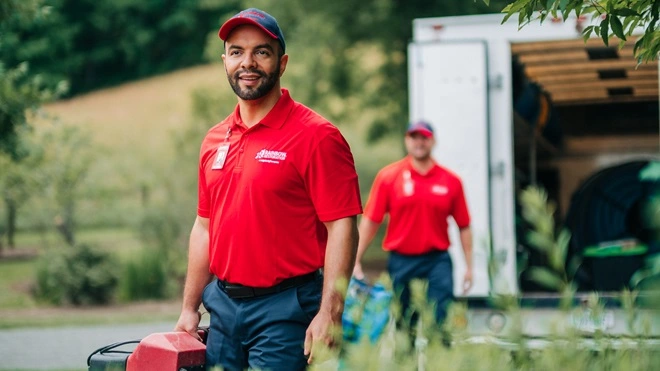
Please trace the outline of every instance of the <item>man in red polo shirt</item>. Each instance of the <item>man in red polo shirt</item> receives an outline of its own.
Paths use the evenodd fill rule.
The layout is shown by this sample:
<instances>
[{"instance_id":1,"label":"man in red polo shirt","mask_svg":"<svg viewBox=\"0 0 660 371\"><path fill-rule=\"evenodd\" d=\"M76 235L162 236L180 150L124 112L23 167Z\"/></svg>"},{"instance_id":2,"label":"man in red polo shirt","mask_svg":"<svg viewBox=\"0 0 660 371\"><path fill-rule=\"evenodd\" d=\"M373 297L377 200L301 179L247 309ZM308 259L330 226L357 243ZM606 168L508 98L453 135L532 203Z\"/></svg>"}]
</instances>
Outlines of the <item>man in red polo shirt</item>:
<instances>
[{"instance_id":1,"label":"man in red polo shirt","mask_svg":"<svg viewBox=\"0 0 660 371\"><path fill-rule=\"evenodd\" d=\"M409 125L405 138L405 145L408 155L404 158L383 168L376 176L359 227L360 237L354 275L358 279L364 278L361 259L374 237L386 214L390 215L382 249L389 251L388 268L395 290L401 290L400 298L404 315L410 303L409 282L413 279L428 280L428 300L436 306L436 319L439 324L445 320L447 306L453 298L452 262L447 251L450 244L448 233L448 217L452 217L460 230L460 241L465 255L467 268L462 287L466 293L472 286L472 240L470 228L470 218L460 178L452 172L436 163L430 154L435 142L432 128L427 122L420 121Z\"/></svg>"},{"instance_id":2,"label":"man in red polo shirt","mask_svg":"<svg viewBox=\"0 0 660 371\"><path fill-rule=\"evenodd\" d=\"M287 66L284 37L275 19L263 11L251 8L237 14L222 25L218 35L225 43L225 52L222 56L229 83L239 99L235 111L224 120L210 129L202 143L200 152L197 217L190 235L188 268L181 315L175 328L195 336L200 317L198 309L202 301L211 316L207 345L207 366L220 366L227 370L259 369L278 370L301 370L312 360L312 345L318 343L332 344L331 327L340 325L343 308L343 295L334 284L340 279L349 279L354 264L357 242L356 215L362 212L356 171L349 147L337 128L315 112L292 99L288 91L280 87L280 78Z\"/></svg>"}]
</instances>

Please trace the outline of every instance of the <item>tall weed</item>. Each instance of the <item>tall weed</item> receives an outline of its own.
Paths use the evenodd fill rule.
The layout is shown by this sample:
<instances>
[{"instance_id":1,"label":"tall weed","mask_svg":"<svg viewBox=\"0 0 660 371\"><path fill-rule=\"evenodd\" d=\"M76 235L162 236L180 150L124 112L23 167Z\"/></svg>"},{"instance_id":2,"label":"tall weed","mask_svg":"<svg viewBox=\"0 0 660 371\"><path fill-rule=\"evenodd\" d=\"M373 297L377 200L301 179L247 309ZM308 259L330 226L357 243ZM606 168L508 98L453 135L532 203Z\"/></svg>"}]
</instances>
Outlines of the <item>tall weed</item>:
<instances>
[{"instance_id":1,"label":"tall weed","mask_svg":"<svg viewBox=\"0 0 660 371\"><path fill-rule=\"evenodd\" d=\"M156 248L142 248L138 253L130 258L124 265L124 270L120 282L120 298L125 301L141 300L148 299L164 299L172 296L174 289L172 281L172 277L168 274L167 264L167 260Z\"/></svg>"}]
</instances>

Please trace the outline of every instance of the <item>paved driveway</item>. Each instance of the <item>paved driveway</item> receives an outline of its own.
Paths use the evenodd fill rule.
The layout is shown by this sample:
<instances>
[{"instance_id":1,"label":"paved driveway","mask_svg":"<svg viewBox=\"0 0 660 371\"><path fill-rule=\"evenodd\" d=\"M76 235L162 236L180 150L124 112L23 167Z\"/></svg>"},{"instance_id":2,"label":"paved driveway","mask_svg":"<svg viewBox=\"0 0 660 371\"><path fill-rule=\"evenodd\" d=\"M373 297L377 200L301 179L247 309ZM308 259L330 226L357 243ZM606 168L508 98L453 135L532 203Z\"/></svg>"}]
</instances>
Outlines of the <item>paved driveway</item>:
<instances>
[{"instance_id":1,"label":"paved driveway","mask_svg":"<svg viewBox=\"0 0 660 371\"><path fill-rule=\"evenodd\" d=\"M87 370L86 359L93 351L101 347L117 342L131 340L138 340L154 332L164 332L171 331L174 325L173 321L164 323L135 324L125 325L111 325L84 327L66 327L39 329L34 328L22 329L0 330L0 370Z\"/></svg>"}]
</instances>

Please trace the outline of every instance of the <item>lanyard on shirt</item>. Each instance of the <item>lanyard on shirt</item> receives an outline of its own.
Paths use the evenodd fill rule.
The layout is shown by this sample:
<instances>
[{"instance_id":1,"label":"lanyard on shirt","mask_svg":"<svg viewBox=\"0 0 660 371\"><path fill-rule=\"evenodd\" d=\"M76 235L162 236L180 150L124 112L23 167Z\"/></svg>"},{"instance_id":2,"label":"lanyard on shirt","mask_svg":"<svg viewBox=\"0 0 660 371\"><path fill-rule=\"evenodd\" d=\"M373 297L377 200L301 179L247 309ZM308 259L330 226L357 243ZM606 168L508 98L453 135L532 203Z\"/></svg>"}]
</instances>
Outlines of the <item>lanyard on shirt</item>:
<instances>
[{"instance_id":1,"label":"lanyard on shirt","mask_svg":"<svg viewBox=\"0 0 660 371\"><path fill-rule=\"evenodd\" d=\"M216 158L212 166L212 170L222 169L225 163L228 153L230 145L229 140L232 133L231 126L228 127L224 141L218 146Z\"/></svg>"}]
</instances>

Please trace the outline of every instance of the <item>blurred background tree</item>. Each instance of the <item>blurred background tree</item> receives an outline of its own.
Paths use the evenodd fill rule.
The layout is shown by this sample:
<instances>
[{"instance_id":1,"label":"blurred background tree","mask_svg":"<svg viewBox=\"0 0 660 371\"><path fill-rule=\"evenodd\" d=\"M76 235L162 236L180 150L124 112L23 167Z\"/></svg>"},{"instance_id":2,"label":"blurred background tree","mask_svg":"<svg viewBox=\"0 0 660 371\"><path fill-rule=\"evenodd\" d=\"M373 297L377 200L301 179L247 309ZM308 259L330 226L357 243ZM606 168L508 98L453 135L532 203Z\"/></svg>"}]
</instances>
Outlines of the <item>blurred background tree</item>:
<instances>
[{"instance_id":1,"label":"blurred background tree","mask_svg":"<svg viewBox=\"0 0 660 371\"><path fill-rule=\"evenodd\" d=\"M201 63L207 34L217 26L219 17L225 12L236 8L237 1L203 0L148 0L144 1L126 0L103 2L92 0L44 0L43 4L47 7L47 16L28 19L11 15L5 20L6 24L0 49L0 59L11 67L27 60L34 72L42 75L46 82L70 81L72 95Z\"/></svg>"},{"instance_id":2,"label":"blurred background tree","mask_svg":"<svg viewBox=\"0 0 660 371\"><path fill-rule=\"evenodd\" d=\"M35 165L26 159L31 156L31 149L20 135L29 129L27 118L28 112L36 110L41 104L57 97L67 90L66 84L58 82L49 87L43 81L42 77L33 73L25 61L10 62L0 56L0 160L3 170L0 174L0 195L5 205L5 215L0 232L0 238L6 233L9 247L15 247L14 238L18 209L28 199L32 189L28 186L31 182L27 167ZM7 0L0 3L0 49L5 43L6 39L12 28L11 24L28 24L46 16L47 10L42 4L41 0ZM0 255L3 251L3 245L0 240Z\"/></svg>"}]
</instances>

